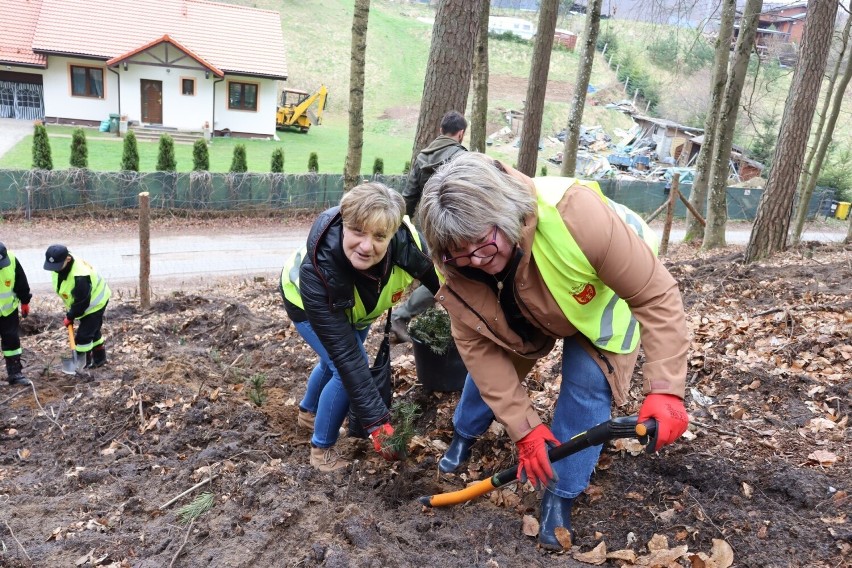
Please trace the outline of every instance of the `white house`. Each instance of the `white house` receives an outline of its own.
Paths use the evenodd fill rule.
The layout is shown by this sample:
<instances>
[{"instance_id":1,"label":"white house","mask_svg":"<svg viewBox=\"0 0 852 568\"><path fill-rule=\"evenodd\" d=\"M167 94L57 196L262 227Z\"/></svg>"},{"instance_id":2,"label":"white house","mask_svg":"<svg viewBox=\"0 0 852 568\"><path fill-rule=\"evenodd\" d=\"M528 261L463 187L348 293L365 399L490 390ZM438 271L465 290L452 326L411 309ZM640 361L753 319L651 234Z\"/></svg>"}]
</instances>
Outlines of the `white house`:
<instances>
[{"instance_id":1,"label":"white house","mask_svg":"<svg viewBox=\"0 0 852 568\"><path fill-rule=\"evenodd\" d=\"M489 33L501 33L510 32L526 40L533 38L536 32L536 27L530 21L519 18L495 16L490 16L489 19L488 29Z\"/></svg>"},{"instance_id":2,"label":"white house","mask_svg":"<svg viewBox=\"0 0 852 568\"><path fill-rule=\"evenodd\" d=\"M0 116L60 123L95 125L115 113L137 123L200 131L207 123L215 132L230 131L232 135L274 135L279 81L287 78L281 21L278 12L197 0L0 0L0 105Z\"/></svg>"}]
</instances>

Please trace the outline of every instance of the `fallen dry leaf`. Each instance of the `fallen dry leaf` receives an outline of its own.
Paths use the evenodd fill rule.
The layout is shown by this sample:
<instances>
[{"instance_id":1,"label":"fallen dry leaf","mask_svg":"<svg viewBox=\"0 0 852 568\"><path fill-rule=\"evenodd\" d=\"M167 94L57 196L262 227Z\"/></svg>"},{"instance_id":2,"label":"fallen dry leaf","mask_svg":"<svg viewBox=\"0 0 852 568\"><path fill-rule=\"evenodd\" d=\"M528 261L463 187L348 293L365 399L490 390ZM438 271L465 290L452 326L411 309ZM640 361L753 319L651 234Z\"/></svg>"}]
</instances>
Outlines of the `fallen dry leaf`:
<instances>
[{"instance_id":1,"label":"fallen dry leaf","mask_svg":"<svg viewBox=\"0 0 852 568\"><path fill-rule=\"evenodd\" d=\"M650 566L648 567L660 566L667 567L683 556L688 553L688 547L684 545L673 549L661 549L653 551L650 555L644 556L638 558L636 564L640 566Z\"/></svg>"},{"instance_id":2,"label":"fallen dry leaf","mask_svg":"<svg viewBox=\"0 0 852 568\"><path fill-rule=\"evenodd\" d=\"M612 560L621 560L629 562L631 564L635 564L637 556L634 550L628 549L621 549L623 550L614 551L606 554L606 558Z\"/></svg>"},{"instance_id":3,"label":"fallen dry leaf","mask_svg":"<svg viewBox=\"0 0 852 568\"><path fill-rule=\"evenodd\" d=\"M564 527L559 526L554 529L555 536L560 545L566 550L571 548L573 544L572 540L572 536L570 531Z\"/></svg>"},{"instance_id":4,"label":"fallen dry leaf","mask_svg":"<svg viewBox=\"0 0 852 568\"><path fill-rule=\"evenodd\" d=\"M715 564L714 568L728 568L733 564L734 558L733 549L725 540L719 539L713 539L713 545L711 549L711 556L710 558Z\"/></svg>"},{"instance_id":5,"label":"fallen dry leaf","mask_svg":"<svg viewBox=\"0 0 852 568\"><path fill-rule=\"evenodd\" d=\"M596 565L603 564L607 559L607 555L605 542L601 541L593 550L583 553L577 552L572 555L574 559L580 562Z\"/></svg>"},{"instance_id":6,"label":"fallen dry leaf","mask_svg":"<svg viewBox=\"0 0 852 568\"><path fill-rule=\"evenodd\" d=\"M522 531L526 536L535 537L539 534L539 523L537 519L530 515L524 515L522 523Z\"/></svg>"},{"instance_id":7,"label":"fallen dry leaf","mask_svg":"<svg viewBox=\"0 0 852 568\"><path fill-rule=\"evenodd\" d=\"M808 459L814 461L818 463L822 466L832 466L838 460L837 455L831 452L824 450L816 450L808 455Z\"/></svg>"},{"instance_id":8,"label":"fallen dry leaf","mask_svg":"<svg viewBox=\"0 0 852 568\"><path fill-rule=\"evenodd\" d=\"M668 541L666 536L661 534L654 534L649 542L648 541L647 547L650 551L665 550L669 548Z\"/></svg>"}]
</instances>

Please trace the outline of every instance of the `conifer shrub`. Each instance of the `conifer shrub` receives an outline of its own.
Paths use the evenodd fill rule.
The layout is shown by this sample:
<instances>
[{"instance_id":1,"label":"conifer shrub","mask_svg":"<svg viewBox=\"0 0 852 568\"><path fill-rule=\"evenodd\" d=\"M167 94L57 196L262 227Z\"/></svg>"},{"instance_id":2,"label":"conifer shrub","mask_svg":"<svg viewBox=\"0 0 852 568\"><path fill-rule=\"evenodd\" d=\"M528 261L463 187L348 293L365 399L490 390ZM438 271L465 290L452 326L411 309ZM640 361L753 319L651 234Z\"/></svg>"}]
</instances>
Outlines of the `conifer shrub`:
<instances>
[{"instance_id":1,"label":"conifer shrub","mask_svg":"<svg viewBox=\"0 0 852 568\"><path fill-rule=\"evenodd\" d=\"M273 150L271 160L271 166L270 168L272 173L284 173L284 153L283 149L279 147Z\"/></svg>"},{"instance_id":2,"label":"conifer shrub","mask_svg":"<svg viewBox=\"0 0 852 568\"><path fill-rule=\"evenodd\" d=\"M35 125L34 131L32 151L33 160L32 165L32 169L47 170L53 170L52 156L50 144L45 126L40 123Z\"/></svg>"},{"instance_id":3,"label":"conifer shrub","mask_svg":"<svg viewBox=\"0 0 852 568\"><path fill-rule=\"evenodd\" d=\"M382 158L375 158L372 171L373 171L373 175L380 175L384 174L384 163Z\"/></svg>"},{"instance_id":4,"label":"conifer shrub","mask_svg":"<svg viewBox=\"0 0 852 568\"><path fill-rule=\"evenodd\" d=\"M71 146L70 165L75 168L88 168L88 156L86 135L82 128L78 128L73 131Z\"/></svg>"},{"instance_id":5,"label":"conifer shrub","mask_svg":"<svg viewBox=\"0 0 852 568\"><path fill-rule=\"evenodd\" d=\"M203 139L197 139L193 145L193 171L209 171L209 150L206 141Z\"/></svg>"},{"instance_id":6,"label":"conifer shrub","mask_svg":"<svg viewBox=\"0 0 852 568\"><path fill-rule=\"evenodd\" d=\"M130 171L139 172L139 157L137 141L135 134L131 129L125 134L123 144L123 150L120 168L123 171Z\"/></svg>"},{"instance_id":7,"label":"conifer shrub","mask_svg":"<svg viewBox=\"0 0 852 568\"><path fill-rule=\"evenodd\" d=\"M234 146L231 165L229 171L231 173L245 173L247 170L247 163L246 148L244 144L237 144Z\"/></svg>"},{"instance_id":8,"label":"conifer shrub","mask_svg":"<svg viewBox=\"0 0 852 568\"><path fill-rule=\"evenodd\" d=\"M169 134L162 134L159 140L159 149L156 170L166 172L175 172L177 167L174 149L174 140Z\"/></svg>"},{"instance_id":9,"label":"conifer shrub","mask_svg":"<svg viewBox=\"0 0 852 568\"><path fill-rule=\"evenodd\" d=\"M311 152L309 156L308 165L308 172L318 173L318 157L316 152Z\"/></svg>"}]
</instances>

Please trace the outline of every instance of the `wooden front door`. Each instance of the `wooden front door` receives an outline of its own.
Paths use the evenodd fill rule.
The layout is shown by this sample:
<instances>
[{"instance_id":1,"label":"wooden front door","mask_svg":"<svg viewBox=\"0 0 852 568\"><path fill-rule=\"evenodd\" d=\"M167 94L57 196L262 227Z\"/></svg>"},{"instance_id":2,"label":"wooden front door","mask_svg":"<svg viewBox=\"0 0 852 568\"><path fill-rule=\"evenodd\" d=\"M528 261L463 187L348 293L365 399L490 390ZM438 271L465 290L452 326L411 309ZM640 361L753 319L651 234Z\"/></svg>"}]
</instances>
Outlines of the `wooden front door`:
<instances>
[{"instance_id":1,"label":"wooden front door","mask_svg":"<svg viewBox=\"0 0 852 568\"><path fill-rule=\"evenodd\" d=\"M162 124L163 113L162 110L162 81L141 79L141 104L142 122L152 124Z\"/></svg>"}]
</instances>

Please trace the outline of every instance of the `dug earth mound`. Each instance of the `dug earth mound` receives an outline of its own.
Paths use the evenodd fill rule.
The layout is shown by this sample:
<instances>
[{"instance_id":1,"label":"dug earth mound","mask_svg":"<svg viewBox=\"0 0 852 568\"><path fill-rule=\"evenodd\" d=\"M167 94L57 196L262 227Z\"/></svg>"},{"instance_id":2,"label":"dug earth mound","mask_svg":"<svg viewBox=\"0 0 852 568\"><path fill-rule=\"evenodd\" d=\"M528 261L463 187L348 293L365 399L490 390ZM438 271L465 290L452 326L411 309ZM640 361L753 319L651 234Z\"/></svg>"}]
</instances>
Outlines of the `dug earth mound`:
<instances>
[{"instance_id":1,"label":"dug earth mound","mask_svg":"<svg viewBox=\"0 0 852 568\"><path fill-rule=\"evenodd\" d=\"M354 465L331 476L310 468L308 434L296 426L297 404L316 358L287 320L274 281L261 278L230 279L160 297L144 312L133 294L116 294L108 307L104 332L110 351L109 366L72 377L60 372L60 357L69 349L56 317L62 310L45 297L23 323L24 367L35 388L0 389L0 566L227 567L442 567L661 566L834 567L852 564L849 433L852 316L850 247L812 245L745 267L738 247L703 255L683 245L665 261L682 286L692 341L686 403L693 420L689 433L659 454L648 456L634 440L619 440L607 446L589 488L574 508L575 547L560 556L537 550L535 533L540 494L514 483L466 504L445 508L422 507L417 497L455 490L514 464L513 445L496 425L473 447L473 459L461 474L440 475L435 464L452 435L451 416L459 394L428 392L418 385L409 344L393 347L395 400L417 403L421 412L406 461L387 463L364 441L345 437L338 446ZM528 380L531 398L547 422L558 390L559 348L540 362ZM615 409L615 415L635 414L642 396L638 391L628 407ZM380 320L367 342L371 353L378 347Z\"/></svg>"}]
</instances>

